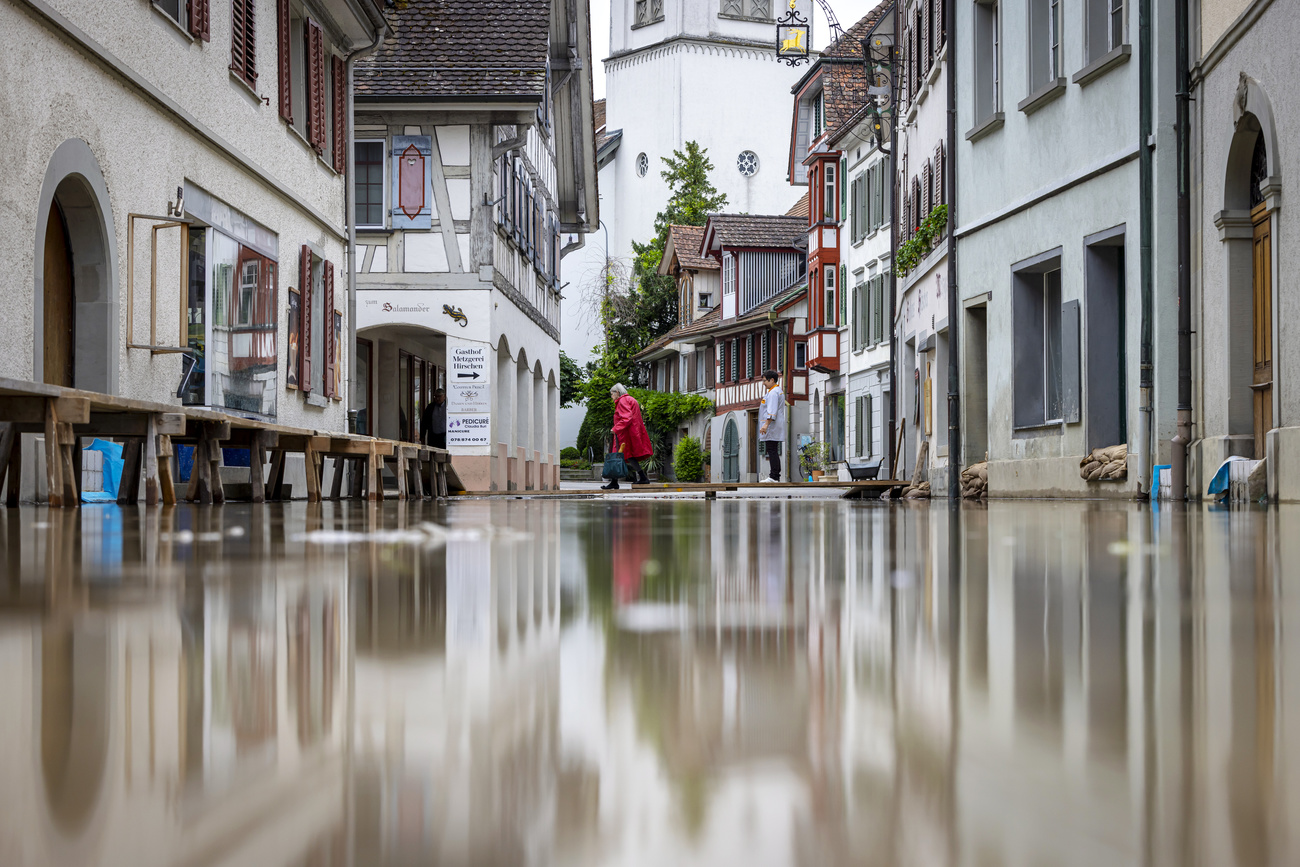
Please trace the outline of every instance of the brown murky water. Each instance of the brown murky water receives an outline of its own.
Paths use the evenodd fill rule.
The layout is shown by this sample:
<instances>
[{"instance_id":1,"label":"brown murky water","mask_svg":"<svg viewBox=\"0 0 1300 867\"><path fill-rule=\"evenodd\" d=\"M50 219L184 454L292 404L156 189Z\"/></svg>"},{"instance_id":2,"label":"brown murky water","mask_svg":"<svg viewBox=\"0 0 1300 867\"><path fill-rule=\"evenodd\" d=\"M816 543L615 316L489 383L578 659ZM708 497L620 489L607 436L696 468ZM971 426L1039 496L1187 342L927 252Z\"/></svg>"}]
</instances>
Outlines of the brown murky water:
<instances>
[{"instance_id":1,"label":"brown murky water","mask_svg":"<svg viewBox=\"0 0 1300 867\"><path fill-rule=\"evenodd\" d=\"M76 514L0 509L0 864L5 865L788 865L1300 865L1300 570L1300 510L1168 512L1133 505L1008 503L950 511L945 505L725 500L719 502L472 501L449 504L236 506L141 512L89 506Z\"/></svg>"}]
</instances>

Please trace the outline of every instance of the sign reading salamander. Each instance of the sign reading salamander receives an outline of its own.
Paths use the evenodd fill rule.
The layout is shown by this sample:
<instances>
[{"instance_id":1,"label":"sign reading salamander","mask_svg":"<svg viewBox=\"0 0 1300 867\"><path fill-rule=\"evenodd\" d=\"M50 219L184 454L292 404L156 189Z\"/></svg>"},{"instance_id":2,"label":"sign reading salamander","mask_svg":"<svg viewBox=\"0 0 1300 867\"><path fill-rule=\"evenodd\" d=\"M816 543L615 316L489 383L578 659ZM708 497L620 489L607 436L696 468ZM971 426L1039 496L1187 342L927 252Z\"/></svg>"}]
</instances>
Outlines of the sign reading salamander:
<instances>
[{"instance_id":1,"label":"sign reading salamander","mask_svg":"<svg viewBox=\"0 0 1300 867\"><path fill-rule=\"evenodd\" d=\"M448 405L447 410L447 443L449 447L462 446L490 446L492 395L490 380L490 360L496 358L487 344L448 336L446 384Z\"/></svg>"}]
</instances>

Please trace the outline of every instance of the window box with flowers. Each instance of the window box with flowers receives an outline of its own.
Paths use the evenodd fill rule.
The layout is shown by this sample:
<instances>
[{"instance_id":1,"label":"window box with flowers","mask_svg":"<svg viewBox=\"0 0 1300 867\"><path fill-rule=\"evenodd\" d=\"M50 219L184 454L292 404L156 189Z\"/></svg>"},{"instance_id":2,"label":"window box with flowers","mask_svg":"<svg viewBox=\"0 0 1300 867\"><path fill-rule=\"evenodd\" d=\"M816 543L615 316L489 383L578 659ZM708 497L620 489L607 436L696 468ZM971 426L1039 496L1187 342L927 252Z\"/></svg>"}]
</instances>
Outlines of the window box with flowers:
<instances>
[{"instance_id":1,"label":"window box with flowers","mask_svg":"<svg viewBox=\"0 0 1300 867\"><path fill-rule=\"evenodd\" d=\"M936 243L943 235L946 229L948 214L947 204L941 204L932 209L914 230L912 238L898 245L895 262L903 275L909 274L933 249Z\"/></svg>"}]
</instances>

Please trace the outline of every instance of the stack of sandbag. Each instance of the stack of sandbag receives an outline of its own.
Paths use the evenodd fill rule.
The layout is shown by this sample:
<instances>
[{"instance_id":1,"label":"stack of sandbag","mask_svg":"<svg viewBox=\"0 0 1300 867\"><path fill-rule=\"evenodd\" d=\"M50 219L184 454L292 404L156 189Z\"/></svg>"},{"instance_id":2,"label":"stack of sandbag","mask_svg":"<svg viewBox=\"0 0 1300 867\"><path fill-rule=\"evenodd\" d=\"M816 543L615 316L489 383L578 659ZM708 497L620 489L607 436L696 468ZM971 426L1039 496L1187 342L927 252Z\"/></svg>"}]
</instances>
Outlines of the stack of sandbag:
<instances>
[{"instance_id":1,"label":"stack of sandbag","mask_svg":"<svg viewBox=\"0 0 1300 867\"><path fill-rule=\"evenodd\" d=\"M987 498L988 492L987 482L988 478L987 460L972 465L963 471L961 475L961 485L962 497L968 499L976 499Z\"/></svg>"},{"instance_id":2,"label":"stack of sandbag","mask_svg":"<svg viewBox=\"0 0 1300 867\"><path fill-rule=\"evenodd\" d=\"M1104 448L1095 449L1081 460L1080 476L1086 481L1122 481L1127 479L1127 444L1122 444Z\"/></svg>"},{"instance_id":3,"label":"stack of sandbag","mask_svg":"<svg viewBox=\"0 0 1300 867\"><path fill-rule=\"evenodd\" d=\"M910 484L902 493L902 497L906 499L919 499L931 497L931 490L929 481L922 481L922 482Z\"/></svg>"}]
</instances>

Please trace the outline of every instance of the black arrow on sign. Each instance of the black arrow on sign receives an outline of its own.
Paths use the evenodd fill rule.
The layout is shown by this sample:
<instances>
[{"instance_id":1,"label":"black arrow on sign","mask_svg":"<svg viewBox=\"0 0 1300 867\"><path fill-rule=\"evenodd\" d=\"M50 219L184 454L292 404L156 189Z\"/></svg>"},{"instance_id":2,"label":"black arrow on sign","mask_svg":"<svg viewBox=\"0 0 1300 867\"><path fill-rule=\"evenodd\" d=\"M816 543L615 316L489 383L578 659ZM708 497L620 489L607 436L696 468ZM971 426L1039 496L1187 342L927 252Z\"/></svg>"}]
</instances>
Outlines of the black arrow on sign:
<instances>
[{"instance_id":1,"label":"black arrow on sign","mask_svg":"<svg viewBox=\"0 0 1300 867\"><path fill-rule=\"evenodd\" d=\"M477 379L480 375L476 372L467 374L465 373L458 373L456 378L468 378Z\"/></svg>"}]
</instances>

